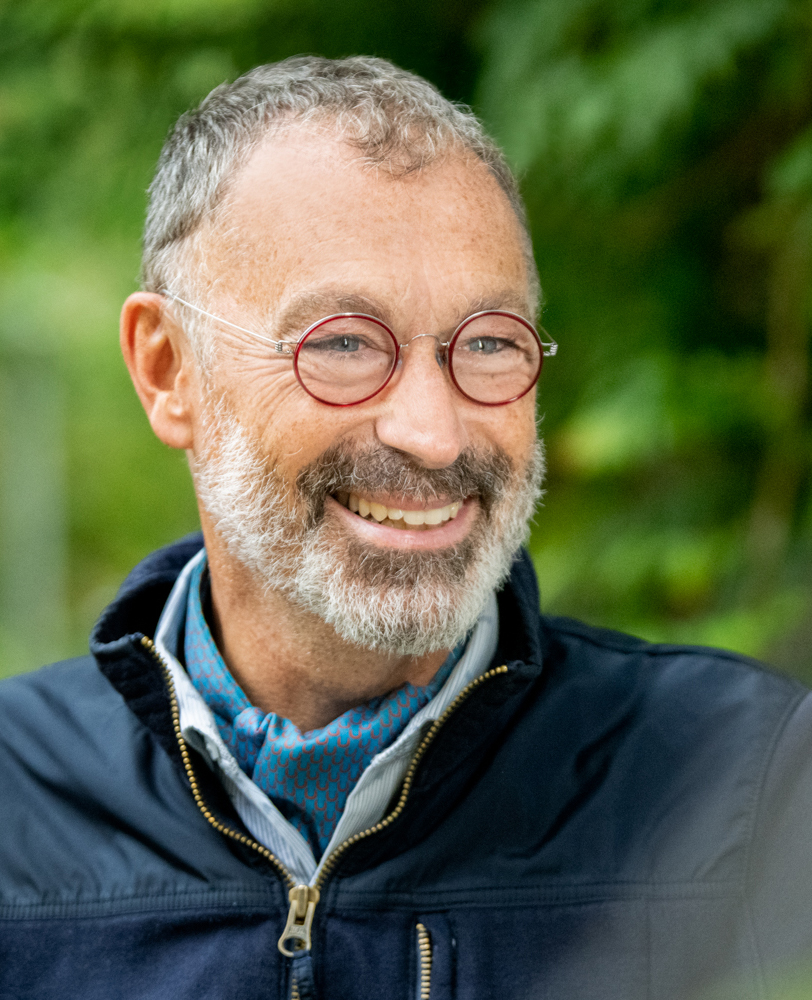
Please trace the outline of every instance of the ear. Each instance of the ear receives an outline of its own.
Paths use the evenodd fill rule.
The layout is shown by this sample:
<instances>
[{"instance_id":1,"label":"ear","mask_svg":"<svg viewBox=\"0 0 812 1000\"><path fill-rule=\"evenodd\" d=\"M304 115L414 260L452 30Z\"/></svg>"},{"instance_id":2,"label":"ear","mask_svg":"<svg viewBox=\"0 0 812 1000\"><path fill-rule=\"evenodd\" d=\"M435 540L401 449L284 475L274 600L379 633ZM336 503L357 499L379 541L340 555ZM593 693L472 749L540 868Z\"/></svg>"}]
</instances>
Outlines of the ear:
<instances>
[{"instance_id":1,"label":"ear","mask_svg":"<svg viewBox=\"0 0 812 1000\"><path fill-rule=\"evenodd\" d=\"M196 366L187 341L181 329L166 313L166 300L159 294L140 292L129 296L122 309L120 325L120 342L123 355L135 388L145 410L153 430L159 439L172 448L187 449L192 447L196 400L200 399Z\"/></svg>"}]
</instances>

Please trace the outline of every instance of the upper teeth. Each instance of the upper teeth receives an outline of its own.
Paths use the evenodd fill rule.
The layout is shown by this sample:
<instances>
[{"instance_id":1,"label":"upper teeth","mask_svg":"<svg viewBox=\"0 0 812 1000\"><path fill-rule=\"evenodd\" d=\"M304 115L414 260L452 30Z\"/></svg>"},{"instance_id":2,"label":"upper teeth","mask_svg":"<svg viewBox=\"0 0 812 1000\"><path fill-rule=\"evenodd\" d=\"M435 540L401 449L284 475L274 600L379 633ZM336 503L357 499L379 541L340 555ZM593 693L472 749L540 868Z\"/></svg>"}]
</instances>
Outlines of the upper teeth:
<instances>
[{"instance_id":1,"label":"upper teeth","mask_svg":"<svg viewBox=\"0 0 812 1000\"><path fill-rule=\"evenodd\" d=\"M350 510L365 518L372 517L379 523L387 520L411 526L428 525L437 525L455 517L461 508L462 504L458 502L438 508L418 510L403 510L399 508L391 508L379 503L367 500L351 492L346 502Z\"/></svg>"}]
</instances>

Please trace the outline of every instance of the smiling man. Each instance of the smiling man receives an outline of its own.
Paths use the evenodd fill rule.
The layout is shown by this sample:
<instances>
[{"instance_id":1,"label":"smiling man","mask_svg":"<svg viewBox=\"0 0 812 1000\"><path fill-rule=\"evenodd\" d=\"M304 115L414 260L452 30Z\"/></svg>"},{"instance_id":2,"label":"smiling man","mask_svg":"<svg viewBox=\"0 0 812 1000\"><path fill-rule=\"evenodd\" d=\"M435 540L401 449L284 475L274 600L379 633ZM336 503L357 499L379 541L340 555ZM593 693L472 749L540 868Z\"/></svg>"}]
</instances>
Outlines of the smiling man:
<instances>
[{"instance_id":1,"label":"smiling man","mask_svg":"<svg viewBox=\"0 0 812 1000\"><path fill-rule=\"evenodd\" d=\"M153 185L144 243L143 286L122 308L121 345L134 385L157 437L188 454L203 530L136 567L91 636L91 656L8 682L0 690L0 916L0 995L28 998L403 998L476 1000L686 998L732 976L735 997L764 996L764 978L812 942L812 706L805 690L729 653L660 645L540 615L534 571L521 548L540 490L544 464L535 419L538 378L555 345L535 328L540 292L521 200L505 160L471 113L444 100L429 84L380 60L300 58L261 68L217 90L178 123L164 148Z\"/></svg>"},{"instance_id":2,"label":"smiling man","mask_svg":"<svg viewBox=\"0 0 812 1000\"><path fill-rule=\"evenodd\" d=\"M528 319L537 309L537 289L521 221L488 165L462 148L416 171L412 160L428 156L419 144L392 153L384 167L336 135L333 123L315 118L305 125L271 128L253 144L214 217L200 225L193 246L178 249L177 261L147 271L149 284L162 292L134 294L124 309L121 340L130 371L156 434L169 445L188 450L200 505L217 646L252 703L292 721L303 733L324 726L350 708L410 683L425 686L476 623L489 597L503 580L524 537L538 492L542 465L535 434L535 386L545 350ZM164 193L159 172L151 217Z\"/></svg>"}]
</instances>

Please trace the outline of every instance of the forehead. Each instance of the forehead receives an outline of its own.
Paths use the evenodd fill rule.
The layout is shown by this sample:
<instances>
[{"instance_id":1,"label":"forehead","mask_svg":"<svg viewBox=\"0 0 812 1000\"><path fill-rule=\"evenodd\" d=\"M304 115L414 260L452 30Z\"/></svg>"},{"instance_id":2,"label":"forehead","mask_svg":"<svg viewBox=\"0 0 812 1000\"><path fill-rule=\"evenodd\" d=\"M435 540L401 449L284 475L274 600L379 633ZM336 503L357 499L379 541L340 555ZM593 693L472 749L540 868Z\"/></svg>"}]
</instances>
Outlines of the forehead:
<instances>
[{"instance_id":1,"label":"forehead","mask_svg":"<svg viewBox=\"0 0 812 1000\"><path fill-rule=\"evenodd\" d=\"M234 179L214 228L204 235L205 254L218 279L218 295L274 313L293 297L315 301L346 295L365 298L396 314L401 308L439 310L446 307L464 312L467 304L503 300L519 311L529 292L522 230L505 194L482 162L451 154L416 172L397 177L383 166L366 165L349 146L332 136L300 130L260 144Z\"/></svg>"}]
</instances>

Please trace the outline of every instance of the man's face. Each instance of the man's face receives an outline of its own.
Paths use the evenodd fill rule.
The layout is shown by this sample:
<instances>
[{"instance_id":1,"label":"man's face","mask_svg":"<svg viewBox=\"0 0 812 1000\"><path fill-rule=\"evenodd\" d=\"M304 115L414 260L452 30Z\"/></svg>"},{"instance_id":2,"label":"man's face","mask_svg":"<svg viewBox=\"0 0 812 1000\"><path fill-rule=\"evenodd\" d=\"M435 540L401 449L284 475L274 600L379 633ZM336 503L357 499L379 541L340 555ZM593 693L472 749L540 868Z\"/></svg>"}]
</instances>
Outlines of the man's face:
<instances>
[{"instance_id":1,"label":"man's face","mask_svg":"<svg viewBox=\"0 0 812 1000\"><path fill-rule=\"evenodd\" d=\"M367 402L347 407L327 406L308 395L297 382L292 364L258 341L221 324L207 331L218 343L195 435L193 468L204 514L231 554L267 587L277 589L331 623L343 637L363 645L416 655L455 644L473 624L488 595L506 573L536 500L542 465L536 443L533 392L507 406L481 406L460 395L437 359L436 340L423 336L408 347L389 386ZM347 147L330 137L302 130L266 143L256 151L234 182L222 220L204 239L207 272L215 279L205 299L206 309L274 339L295 340L313 322L332 313L352 311L375 315L388 323L401 343L427 333L446 342L463 318L483 308L504 308L529 316L529 285L519 226L504 194L483 165L454 157L401 179L362 164Z\"/></svg>"}]
</instances>

